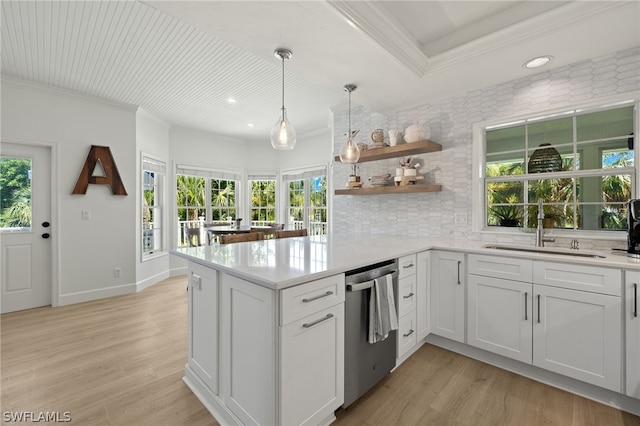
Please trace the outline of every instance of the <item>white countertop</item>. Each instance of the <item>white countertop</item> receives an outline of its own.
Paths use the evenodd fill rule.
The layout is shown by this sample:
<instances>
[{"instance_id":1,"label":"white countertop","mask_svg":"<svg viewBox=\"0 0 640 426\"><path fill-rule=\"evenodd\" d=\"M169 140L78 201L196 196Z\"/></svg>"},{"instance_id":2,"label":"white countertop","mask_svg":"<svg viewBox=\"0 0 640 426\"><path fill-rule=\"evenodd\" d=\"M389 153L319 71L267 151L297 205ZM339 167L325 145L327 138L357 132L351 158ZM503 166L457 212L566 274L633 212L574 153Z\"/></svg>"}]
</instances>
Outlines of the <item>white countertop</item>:
<instances>
[{"instance_id":1,"label":"white countertop","mask_svg":"<svg viewBox=\"0 0 640 426\"><path fill-rule=\"evenodd\" d=\"M241 243L183 248L170 251L175 255L210 268L218 270L272 289L280 289L340 273L379 262L431 249L440 249L470 253L485 254L578 264L626 269L640 269L640 260L627 257L625 253L598 252L605 255L605 258L596 258L544 253L537 253L483 248L487 243L470 241L452 240L441 240L393 235L343 234L287 238ZM571 252L566 250L548 247L549 249ZM590 251L578 250L577 252L584 253Z\"/></svg>"}]
</instances>

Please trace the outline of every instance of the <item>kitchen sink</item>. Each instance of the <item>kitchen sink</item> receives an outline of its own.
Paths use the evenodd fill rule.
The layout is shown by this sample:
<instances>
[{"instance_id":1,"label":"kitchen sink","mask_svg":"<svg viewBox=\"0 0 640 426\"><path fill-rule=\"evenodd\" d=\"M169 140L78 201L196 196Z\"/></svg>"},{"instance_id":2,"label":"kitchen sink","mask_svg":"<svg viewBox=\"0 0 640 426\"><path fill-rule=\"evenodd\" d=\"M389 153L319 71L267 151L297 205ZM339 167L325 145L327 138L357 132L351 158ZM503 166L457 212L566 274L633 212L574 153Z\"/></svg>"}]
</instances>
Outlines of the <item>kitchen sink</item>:
<instances>
[{"instance_id":1,"label":"kitchen sink","mask_svg":"<svg viewBox=\"0 0 640 426\"><path fill-rule=\"evenodd\" d=\"M552 247L535 247L511 245L490 244L483 246L483 248L514 251L536 253L559 255L593 258L606 258L606 255L600 252L575 250Z\"/></svg>"}]
</instances>

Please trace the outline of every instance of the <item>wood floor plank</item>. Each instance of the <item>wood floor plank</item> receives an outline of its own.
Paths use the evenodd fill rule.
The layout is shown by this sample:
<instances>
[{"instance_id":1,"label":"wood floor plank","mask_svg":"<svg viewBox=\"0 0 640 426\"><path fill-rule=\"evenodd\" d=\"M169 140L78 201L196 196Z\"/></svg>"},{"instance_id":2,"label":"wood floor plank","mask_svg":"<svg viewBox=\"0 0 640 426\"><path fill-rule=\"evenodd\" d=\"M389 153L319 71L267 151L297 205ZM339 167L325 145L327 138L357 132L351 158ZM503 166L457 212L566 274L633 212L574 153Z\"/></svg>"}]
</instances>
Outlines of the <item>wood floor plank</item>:
<instances>
[{"instance_id":1,"label":"wood floor plank","mask_svg":"<svg viewBox=\"0 0 640 426\"><path fill-rule=\"evenodd\" d=\"M0 316L0 399L3 411L70 411L73 425L140 425L169 426L218 424L182 381L187 355L187 305L186 276L168 279L138 293L57 308L39 308ZM425 345L348 409L338 409L335 425L380 426L441 425L533 426L544 425L580 426L640 426L640 418L431 345Z\"/></svg>"}]
</instances>

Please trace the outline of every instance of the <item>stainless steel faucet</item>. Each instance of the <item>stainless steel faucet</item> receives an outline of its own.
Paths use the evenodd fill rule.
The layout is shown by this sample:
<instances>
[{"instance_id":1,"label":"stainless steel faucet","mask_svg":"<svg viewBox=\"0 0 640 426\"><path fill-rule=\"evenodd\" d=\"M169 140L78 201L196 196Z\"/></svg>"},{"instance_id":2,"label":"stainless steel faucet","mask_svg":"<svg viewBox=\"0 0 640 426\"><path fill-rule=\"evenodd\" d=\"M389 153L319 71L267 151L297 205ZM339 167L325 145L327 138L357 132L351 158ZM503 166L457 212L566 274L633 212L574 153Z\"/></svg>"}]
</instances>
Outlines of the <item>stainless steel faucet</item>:
<instances>
[{"instance_id":1,"label":"stainless steel faucet","mask_svg":"<svg viewBox=\"0 0 640 426\"><path fill-rule=\"evenodd\" d=\"M535 243L536 247L544 247L544 242L555 242L555 239L548 238L544 238L544 228L543 223L544 217L543 204L543 200L540 198L538 201L537 227L536 232L536 241Z\"/></svg>"}]
</instances>

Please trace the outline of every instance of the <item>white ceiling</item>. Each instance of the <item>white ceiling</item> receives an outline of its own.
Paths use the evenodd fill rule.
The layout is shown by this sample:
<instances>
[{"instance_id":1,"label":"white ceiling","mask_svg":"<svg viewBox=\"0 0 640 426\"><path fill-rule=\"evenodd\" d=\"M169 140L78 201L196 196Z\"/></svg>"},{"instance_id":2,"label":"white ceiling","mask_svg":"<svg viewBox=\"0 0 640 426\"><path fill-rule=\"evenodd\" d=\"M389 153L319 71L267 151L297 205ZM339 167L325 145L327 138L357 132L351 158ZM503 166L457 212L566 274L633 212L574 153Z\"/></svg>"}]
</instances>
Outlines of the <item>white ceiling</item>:
<instances>
[{"instance_id":1,"label":"white ceiling","mask_svg":"<svg viewBox=\"0 0 640 426\"><path fill-rule=\"evenodd\" d=\"M628 1L258 1L2 1L2 40L1 71L3 75L139 106L170 123L246 140L265 140L278 117L281 100L281 62L272 53L278 46L293 50L293 58L285 63L286 106L290 121L300 134L328 126L330 108L344 107L348 95L341 89L347 82L359 85L351 100L382 113L404 109L536 72L521 67L527 59L540 55L552 55L555 59L545 70L604 54L640 45L640 1ZM227 102L229 96L237 100L234 105Z\"/></svg>"}]
</instances>

